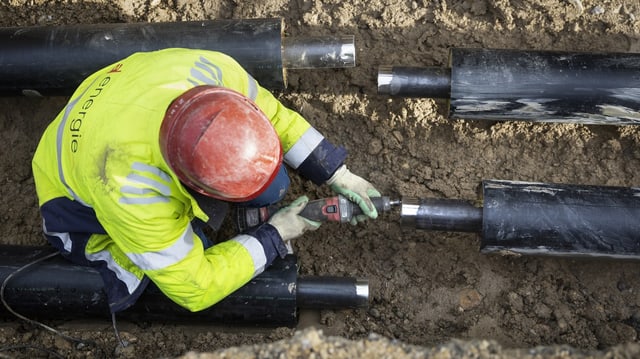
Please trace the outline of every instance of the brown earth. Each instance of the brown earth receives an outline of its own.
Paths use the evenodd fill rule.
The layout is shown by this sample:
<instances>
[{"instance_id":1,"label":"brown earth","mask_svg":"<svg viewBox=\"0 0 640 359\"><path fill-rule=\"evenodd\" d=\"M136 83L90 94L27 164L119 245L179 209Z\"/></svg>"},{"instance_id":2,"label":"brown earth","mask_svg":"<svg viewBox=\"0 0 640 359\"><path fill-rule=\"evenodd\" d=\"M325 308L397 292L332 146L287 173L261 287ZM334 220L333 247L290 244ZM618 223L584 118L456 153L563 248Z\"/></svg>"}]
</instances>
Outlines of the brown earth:
<instances>
[{"instance_id":1,"label":"brown earth","mask_svg":"<svg viewBox=\"0 0 640 359\"><path fill-rule=\"evenodd\" d=\"M443 116L444 102L425 99L390 98L376 94L378 65L445 66L449 47L470 47L587 51L632 52L640 50L640 4L636 1L610 0L453 1L391 0L348 1L268 0L245 2L230 0L99 0L93 1L5 0L0 3L0 26L122 22L150 22L212 19L283 17L287 27L286 36L311 35L356 35L357 67L344 69L289 71L289 87L276 95L287 105L298 110L333 142L345 145L350 150L349 168L371 180L381 192L392 195L478 199L478 186L483 179L523 180L578 184L636 186L640 183L640 132L636 127L449 120ZM118 348L110 322L89 323L72 320L54 324L65 333L96 341L106 353L120 357L171 357L252 344L277 343L217 353L218 357L341 357L420 357L500 357L536 357L571 357L586 353L597 356L633 357L640 353L637 344L640 325L640 269L637 262L481 255L476 235L417 231L400 227L397 212L361 226L329 224L295 242L302 275L333 275L369 278L372 302L368 310L321 311L313 326L323 331L325 338L314 331L294 334L294 328L263 331L165 324L138 325L121 321L118 328L129 346ZM44 245L30 165L40 133L66 102L65 98L0 98L0 226L4 244ZM55 335L13 319L0 325L0 347L25 344L50 348L65 357L93 357L99 355L98 349L73 346ZM312 198L326 197L331 192L294 177L292 195L305 192ZM33 350L5 350L0 353L20 357L46 354ZM326 340L332 347L319 346Z\"/></svg>"}]
</instances>

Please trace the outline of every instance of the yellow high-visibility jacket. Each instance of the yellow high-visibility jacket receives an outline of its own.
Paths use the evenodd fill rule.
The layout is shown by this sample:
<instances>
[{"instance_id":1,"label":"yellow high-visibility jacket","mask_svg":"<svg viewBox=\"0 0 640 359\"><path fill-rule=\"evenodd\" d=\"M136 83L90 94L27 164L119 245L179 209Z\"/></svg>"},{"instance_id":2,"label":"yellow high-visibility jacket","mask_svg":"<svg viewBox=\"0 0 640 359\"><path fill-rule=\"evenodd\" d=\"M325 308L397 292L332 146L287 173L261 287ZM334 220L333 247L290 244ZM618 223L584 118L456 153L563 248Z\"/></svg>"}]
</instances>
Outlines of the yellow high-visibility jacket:
<instances>
[{"instance_id":1,"label":"yellow high-visibility jacket","mask_svg":"<svg viewBox=\"0 0 640 359\"><path fill-rule=\"evenodd\" d=\"M206 249L193 230L191 222L197 217L206 223L209 218L164 160L159 148L159 130L165 111L172 100L188 89L200 85L214 85L228 87L252 99L271 121L280 137L285 155L285 163L317 184L323 184L343 162L346 154L343 148L334 146L297 113L286 108L269 92L261 87L235 60L219 52L185 49L167 49L158 51L134 54L89 76L77 89L66 106L46 130L37 148L32 165L45 233L50 242L72 261L97 268L102 275L112 312L118 312L133 304L150 280L175 302L192 311L204 309L219 301L260 273L282 252L283 243L275 228L267 224Z\"/></svg>"}]
</instances>

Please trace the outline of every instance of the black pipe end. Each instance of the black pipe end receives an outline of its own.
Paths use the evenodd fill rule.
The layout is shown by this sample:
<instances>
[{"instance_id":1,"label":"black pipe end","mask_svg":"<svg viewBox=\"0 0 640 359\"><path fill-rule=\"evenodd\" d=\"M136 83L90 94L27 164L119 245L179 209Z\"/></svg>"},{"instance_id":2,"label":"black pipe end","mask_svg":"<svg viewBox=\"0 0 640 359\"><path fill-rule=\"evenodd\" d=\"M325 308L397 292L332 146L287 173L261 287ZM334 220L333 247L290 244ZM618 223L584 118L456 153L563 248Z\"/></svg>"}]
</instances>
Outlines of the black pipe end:
<instances>
[{"instance_id":1,"label":"black pipe end","mask_svg":"<svg viewBox=\"0 0 640 359\"><path fill-rule=\"evenodd\" d=\"M440 231L450 231L461 232L480 233L482 229L483 217L483 209L477 207L466 201L458 199L432 198L425 198L403 197L401 211L401 222L403 226L418 229Z\"/></svg>"},{"instance_id":2,"label":"black pipe end","mask_svg":"<svg viewBox=\"0 0 640 359\"><path fill-rule=\"evenodd\" d=\"M319 309L346 309L367 308L369 305L369 285L368 280L360 278L326 277L307 276L298 278L297 289L296 287L298 308Z\"/></svg>"},{"instance_id":3,"label":"black pipe end","mask_svg":"<svg viewBox=\"0 0 640 359\"><path fill-rule=\"evenodd\" d=\"M387 66L380 66L378 72L378 93L401 97L436 98L449 99L451 92L451 71L449 68L433 67L409 67Z\"/></svg>"}]
</instances>

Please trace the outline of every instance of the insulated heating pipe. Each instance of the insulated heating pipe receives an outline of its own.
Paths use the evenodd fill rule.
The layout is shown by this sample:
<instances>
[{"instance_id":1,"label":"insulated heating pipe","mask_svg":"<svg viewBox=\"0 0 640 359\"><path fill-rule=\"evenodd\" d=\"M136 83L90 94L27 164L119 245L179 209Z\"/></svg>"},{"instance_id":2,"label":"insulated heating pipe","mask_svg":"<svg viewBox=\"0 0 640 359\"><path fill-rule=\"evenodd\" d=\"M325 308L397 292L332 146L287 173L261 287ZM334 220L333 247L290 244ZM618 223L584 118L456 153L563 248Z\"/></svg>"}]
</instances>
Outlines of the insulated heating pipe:
<instances>
[{"instance_id":1,"label":"insulated heating pipe","mask_svg":"<svg viewBox=\"0 0 640 359\"><path fill-rule=\"evenodd\" d=\"M404 226L417 229L468 232L480 233L482 253L499 252L564 256L585 256L640 259L640 188L552 184L542 183L487 180L483 182L483 207L479 208L468 202L455 199L430 199L402 198L401 219Z\"/></svg>"},{"instance_id":2,"label":"insulated heating pipe","mask_svg":"<svg viewBox=\"0 0 640 359\"><path fill-rule=\"evenodd\" d=\"M452 48L450 52L449 67L422 67L380 66L378 73L378 93L400 97L435 98L448 100L448 116L453 119L490 120L521 120L535 122L556 122L622 125L640 123L640 53L588 53L459 48Z\"/></svg>"},{"instance_id":3,"label":"insulated heating pipe","mask_svg":"<svg viewBox=\"0 0 640 359\"><path fill-rule=\"evenodd\" d=\"M355 67L354 35L282 38L282 18L267 19L215 20L155 23L123 23L17 27L0 28L0 96L31 95L71 95L78 85L90 74L133 53L175 47L215 50L226 53L235 59L264 87L275 90L286 88L286 69Z\"/></svg>"},{"instance_id":4,"label":"insulated heating pipe","mask_svg":"<svg viewBox=\"0 0 640 359\"><path fill-rule=\"evenodd\" d=\"M344 309L367 308L369 299L368 281L364 279L336 277L297 277L298 266L296 256L289 255L282 259L277 259L267 270L221 301L207 309L196 312L191 312L170 300L153 284L149 285L134 306L116 314L118 318L140 321L215 323L230 325L296 326L298 317L298 309ZM103 289L103 282L98 272L90 268L76 265L58 256L45 260L16 273L18 269L35 260L55 251L50 247L9 246L4 244L0 249L0 282L4 282L11 274L4 290L4 299L12 310L29 318L51 319L110 318L107 299ZM11 313L0 304L0 316L11 317Z\"/></svg>"}]
</instances>

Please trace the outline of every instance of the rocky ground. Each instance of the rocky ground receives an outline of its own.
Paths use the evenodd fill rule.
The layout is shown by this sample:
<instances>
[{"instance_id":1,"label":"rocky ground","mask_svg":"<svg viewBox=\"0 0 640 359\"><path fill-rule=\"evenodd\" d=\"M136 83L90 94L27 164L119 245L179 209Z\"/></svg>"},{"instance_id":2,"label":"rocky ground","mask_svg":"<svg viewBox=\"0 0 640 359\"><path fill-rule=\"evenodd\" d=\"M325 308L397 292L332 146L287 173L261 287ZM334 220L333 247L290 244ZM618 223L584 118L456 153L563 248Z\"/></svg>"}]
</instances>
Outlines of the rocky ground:
<instances>
[{"instance_id":1,"label":"rocky ground","mask_svg":"<svg viewBox=\"0 0 640 359\"><path fill-rule=\"evenodd\" d=\"M289 70L287 89L275 93L286 105L299 111L331 140L348 148L350 169L370 179L384 195L455 198L478 201L478 185L485 179L519 180L592 185L637 186L640 181L640 133L636 126L618 126L451 120L445 116L446 104L441 100L393 98L377 94L376 76L379 65L446 66L450 47L470 47L605 52L637 52L640 48L640 4L636 1L612 0L572 0L491 1L452 0L430 1L391 0L349 1L265 0L249 2L230 0L123 0L107 1L7 0L0 2L0 26L17 26L283 17L286 27L285 36L355 35L357 67L342 69ZM479 239L473 234L418 231L400 226L398 213L390 213L368 224L356 226L329 224L295 242L301 275L332 275L368 278L372 297L369 309L314 312L300 327L259 330L183 324L118 322L118 329L127 346L121 348L108 321L84 321L73 319L48 323L62 332L96 344L75 344L15 318L0 322L0 355L11 357L205 357L381 357L496 358L637 357L640 316L640 268L637 262L606 260L488 255L479 253ZM3 244L44 245L30 165L39 135L66 102L64 97L27 98L0 98L0 224ZM304 192L314 199L330 195L330 189L317 187L293 175L292 196Z\"/></svg>"}]
</instances>

